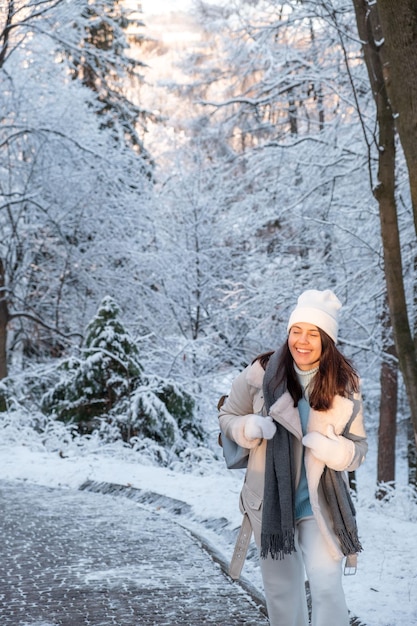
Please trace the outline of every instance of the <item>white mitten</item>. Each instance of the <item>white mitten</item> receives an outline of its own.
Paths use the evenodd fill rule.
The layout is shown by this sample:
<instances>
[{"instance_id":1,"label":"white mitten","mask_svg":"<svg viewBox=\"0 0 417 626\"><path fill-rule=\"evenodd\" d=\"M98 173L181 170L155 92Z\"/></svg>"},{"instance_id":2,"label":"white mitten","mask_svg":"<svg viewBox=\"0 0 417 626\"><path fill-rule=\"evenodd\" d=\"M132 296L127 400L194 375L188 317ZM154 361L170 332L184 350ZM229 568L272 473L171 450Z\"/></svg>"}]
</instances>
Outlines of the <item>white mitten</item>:
<instances>
[{"instance_id":1,"label":"white mitten","mask_svg":"<svg viewBox=\"0 0 417 626\"><path fill-rule=\"evenodd\" d=\"M330 468L339 471L346 470L352 462L355 452L355 447L354 442L340 435L336 434L332 425L327 426L327 436L323 435L317 431L313 431L305 435L302 440L303 444L307 447L311 449L312 454L318 459L325 463Z\"/></svg>"},{"instance_id":2,"label":"white mitten","mask_svg":"<svg viewBox=\"0 0 417 626\"><path fill-rule=\"evenodd\" d=\"M269 416L264 417L260 415L255 414L251 414L247 416L247 417L244 429L244 434L247 439L251 440L261 438L267 439L271 439L274 435L276 431L276 426L271 417Z\"/></svg>"}]
</instances>

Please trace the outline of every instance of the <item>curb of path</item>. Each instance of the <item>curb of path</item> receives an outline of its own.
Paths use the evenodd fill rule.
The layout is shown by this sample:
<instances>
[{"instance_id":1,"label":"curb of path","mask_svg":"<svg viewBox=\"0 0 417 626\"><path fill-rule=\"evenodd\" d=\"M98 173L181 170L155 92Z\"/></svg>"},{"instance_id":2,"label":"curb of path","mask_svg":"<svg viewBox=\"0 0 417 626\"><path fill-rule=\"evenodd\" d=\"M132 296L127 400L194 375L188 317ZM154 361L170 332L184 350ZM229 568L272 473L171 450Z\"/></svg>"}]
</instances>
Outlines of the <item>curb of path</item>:
<instances>
[{"instance_id":1,"label":"curb of path","mask_svg":"<svg viewBox=\"0 0 417 626\"><path fill-rule=\"evenodd\" d=\"M239 585L248 595L266 617L267 615L266 604L262 593L248 580L243 575L237 581L231 579L228 573L228 563L216 547L205 537L181 520L181 516L195 520L192 507L188 504L182 501L150 491L144 490L127 485L87 480L78 488L81 490L109 495L126 497L145 507L152 506L154 510L162 510L170 515L173 520L180 525L195 538L209 555L220 567L224 575L232 582ZM218 528L224 532L227 520L214 519L204 520L204 525L211 530ZM359 618L350 614L350 626L367 626ZM229 531L230 536L234 536L233 531ZM310 592L307 586L307 595ZM201 521L197 520L200 525Z\"/></svg>"},{"instance_id":2,"label":"curb of path","mask_svg":"<svg viewBox=\"0 0 417 626\"><path fill-rule=\"evenodd\" d=\"M149 491L125 485L87 480L80 486L79 490L114 496L126 497L143 506L163 511L169 514L173 520L180 525L195 538L216 564L220 566L222 573L232 582L240 586L249 596L263 614L267 616L266 604L262 594L254 585L243 576L235 581L228 575L228 563L218 549L208 539L185 523L180 520L182 516L194 518L192 506L182 501ZM205 520L207 527L211 530L224 527L227 520L220 519Z\"/></svg>"}]
</instances>

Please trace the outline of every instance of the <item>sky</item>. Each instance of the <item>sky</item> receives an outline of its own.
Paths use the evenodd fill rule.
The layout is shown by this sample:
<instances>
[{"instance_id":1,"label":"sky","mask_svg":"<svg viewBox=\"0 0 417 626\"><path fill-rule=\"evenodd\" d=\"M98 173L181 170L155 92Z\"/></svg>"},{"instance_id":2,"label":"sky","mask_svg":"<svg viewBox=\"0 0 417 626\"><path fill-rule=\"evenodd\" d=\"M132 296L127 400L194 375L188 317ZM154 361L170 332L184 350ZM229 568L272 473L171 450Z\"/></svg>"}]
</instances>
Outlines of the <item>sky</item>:
<instances>
[{"instance_id":1,"label":"sky","mask_svg":"<svg viewBox=\"0 0 417 626\"><path fill-rule=\"evenodd\" d=\"M28 429L16 430L16 420L8 425L6 414L0 414L0 475L2 480L15 481L17 489L20 481L64 489L78 489L86 480L130 486L186 502L191 508L181 520L172 512L173 518L186 527L193 528L222 554L225 561L229 561L234 550L230 532L241 524L241 515L238 508L239 495L244 475L242 470L227 470L221 457L216 459L211 455L196 457L189 462L168 468L156 466L137 452L115 444L103 445L93 438L77 444L68 439L59 442L59 433L40 434ZM357 473L358 495L356 504L359 533L364 550L359 556L357 574L343 578L348 608L367 626L415 626L417 622L417 544L415 531L417 519L417 503L405 486L399 485L386 504L374 499L376 456L375 443L371 440L368 458ZM246 561L242 576L262 593L262 585L258 562L256 558Z\"/></svg>"}]
</instances>

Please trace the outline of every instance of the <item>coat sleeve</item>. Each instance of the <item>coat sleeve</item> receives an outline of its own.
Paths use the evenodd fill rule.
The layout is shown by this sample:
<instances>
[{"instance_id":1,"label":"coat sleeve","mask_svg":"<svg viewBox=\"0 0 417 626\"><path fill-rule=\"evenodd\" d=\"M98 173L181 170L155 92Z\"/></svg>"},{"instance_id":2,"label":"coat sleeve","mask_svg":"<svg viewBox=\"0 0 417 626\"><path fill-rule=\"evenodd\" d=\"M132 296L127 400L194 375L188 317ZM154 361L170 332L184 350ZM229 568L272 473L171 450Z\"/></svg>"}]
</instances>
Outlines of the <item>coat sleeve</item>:
<instances>
[{"instance_id":1,"label":"coat sleeve","mask_svg":"<svg viewBox=\"0 0 417 626\"><path fill-rule=\"evenodd\" d=\"M251 449L255 447L261 443L262 439L247 439L245 436L245 426L248 419L254 412L253 406L255 393L258 390L247 382L247 375L249 370L252 366L248 366L234 379L228 396L220 410L219 415L219 421L221 429L228 438L233 440L243 447Z\"/></svg>"},{"instance_id":2,"label":"coat sleeve","mask_svg":"<svg viewBox=\"0 0 417 626\"><path fill-rule=\"evenodd\" d=\"M354 395L353 401L354 405L352 415L344 431L344 436L353 441L355 448L354 455L352 461L346 471L355 471L364 461L367 453L368 447L367 439L364 424L362 396L359 393Z\"/></svg>"}]
</instances>

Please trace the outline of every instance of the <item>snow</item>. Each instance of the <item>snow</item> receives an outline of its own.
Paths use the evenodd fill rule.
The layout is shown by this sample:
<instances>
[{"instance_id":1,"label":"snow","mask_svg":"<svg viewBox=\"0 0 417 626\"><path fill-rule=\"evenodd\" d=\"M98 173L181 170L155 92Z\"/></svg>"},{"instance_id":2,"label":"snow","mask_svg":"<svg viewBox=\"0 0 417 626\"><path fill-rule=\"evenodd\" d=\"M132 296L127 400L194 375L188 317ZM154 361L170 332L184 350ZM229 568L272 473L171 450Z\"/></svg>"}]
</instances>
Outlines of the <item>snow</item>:
<instances>
[{"instance_id":1,"label":"snow","mask_svg":"<svg viewBox=\"0 0 417 626\"><path fill-rule=\"evenodd\" d=\"M191 470L181 471L179 464L176 471L153 465L136 452L116 444L98 447L96 442L88 441L83 445L51 450L41 445L39 435L32 440L28 437L24 444L20 441L6 440L3 429L0 443L1 473L3 480L26 481L51 487L78 489L86 480L128 486L187 503L186 512L178 521L187 528L194 529L229 562L233 549L233 531L239 526L241 518L238 508L239 492L244 474L243 470L232 471L227 470L222 459L208 457ZM349 608L366 626L411 626L417 624L417 541L415 530L417 518L417 500L407 486L399 484L386 503L374 499L376 453L371 441L369 457L357 474L358 487L357 508L358 524L364 551L360 554L357 575L344 577L344 585ZM262 587L256 558L248 558L243 571L244 578L261 591Z\"/></svg>"}]
</instances>

